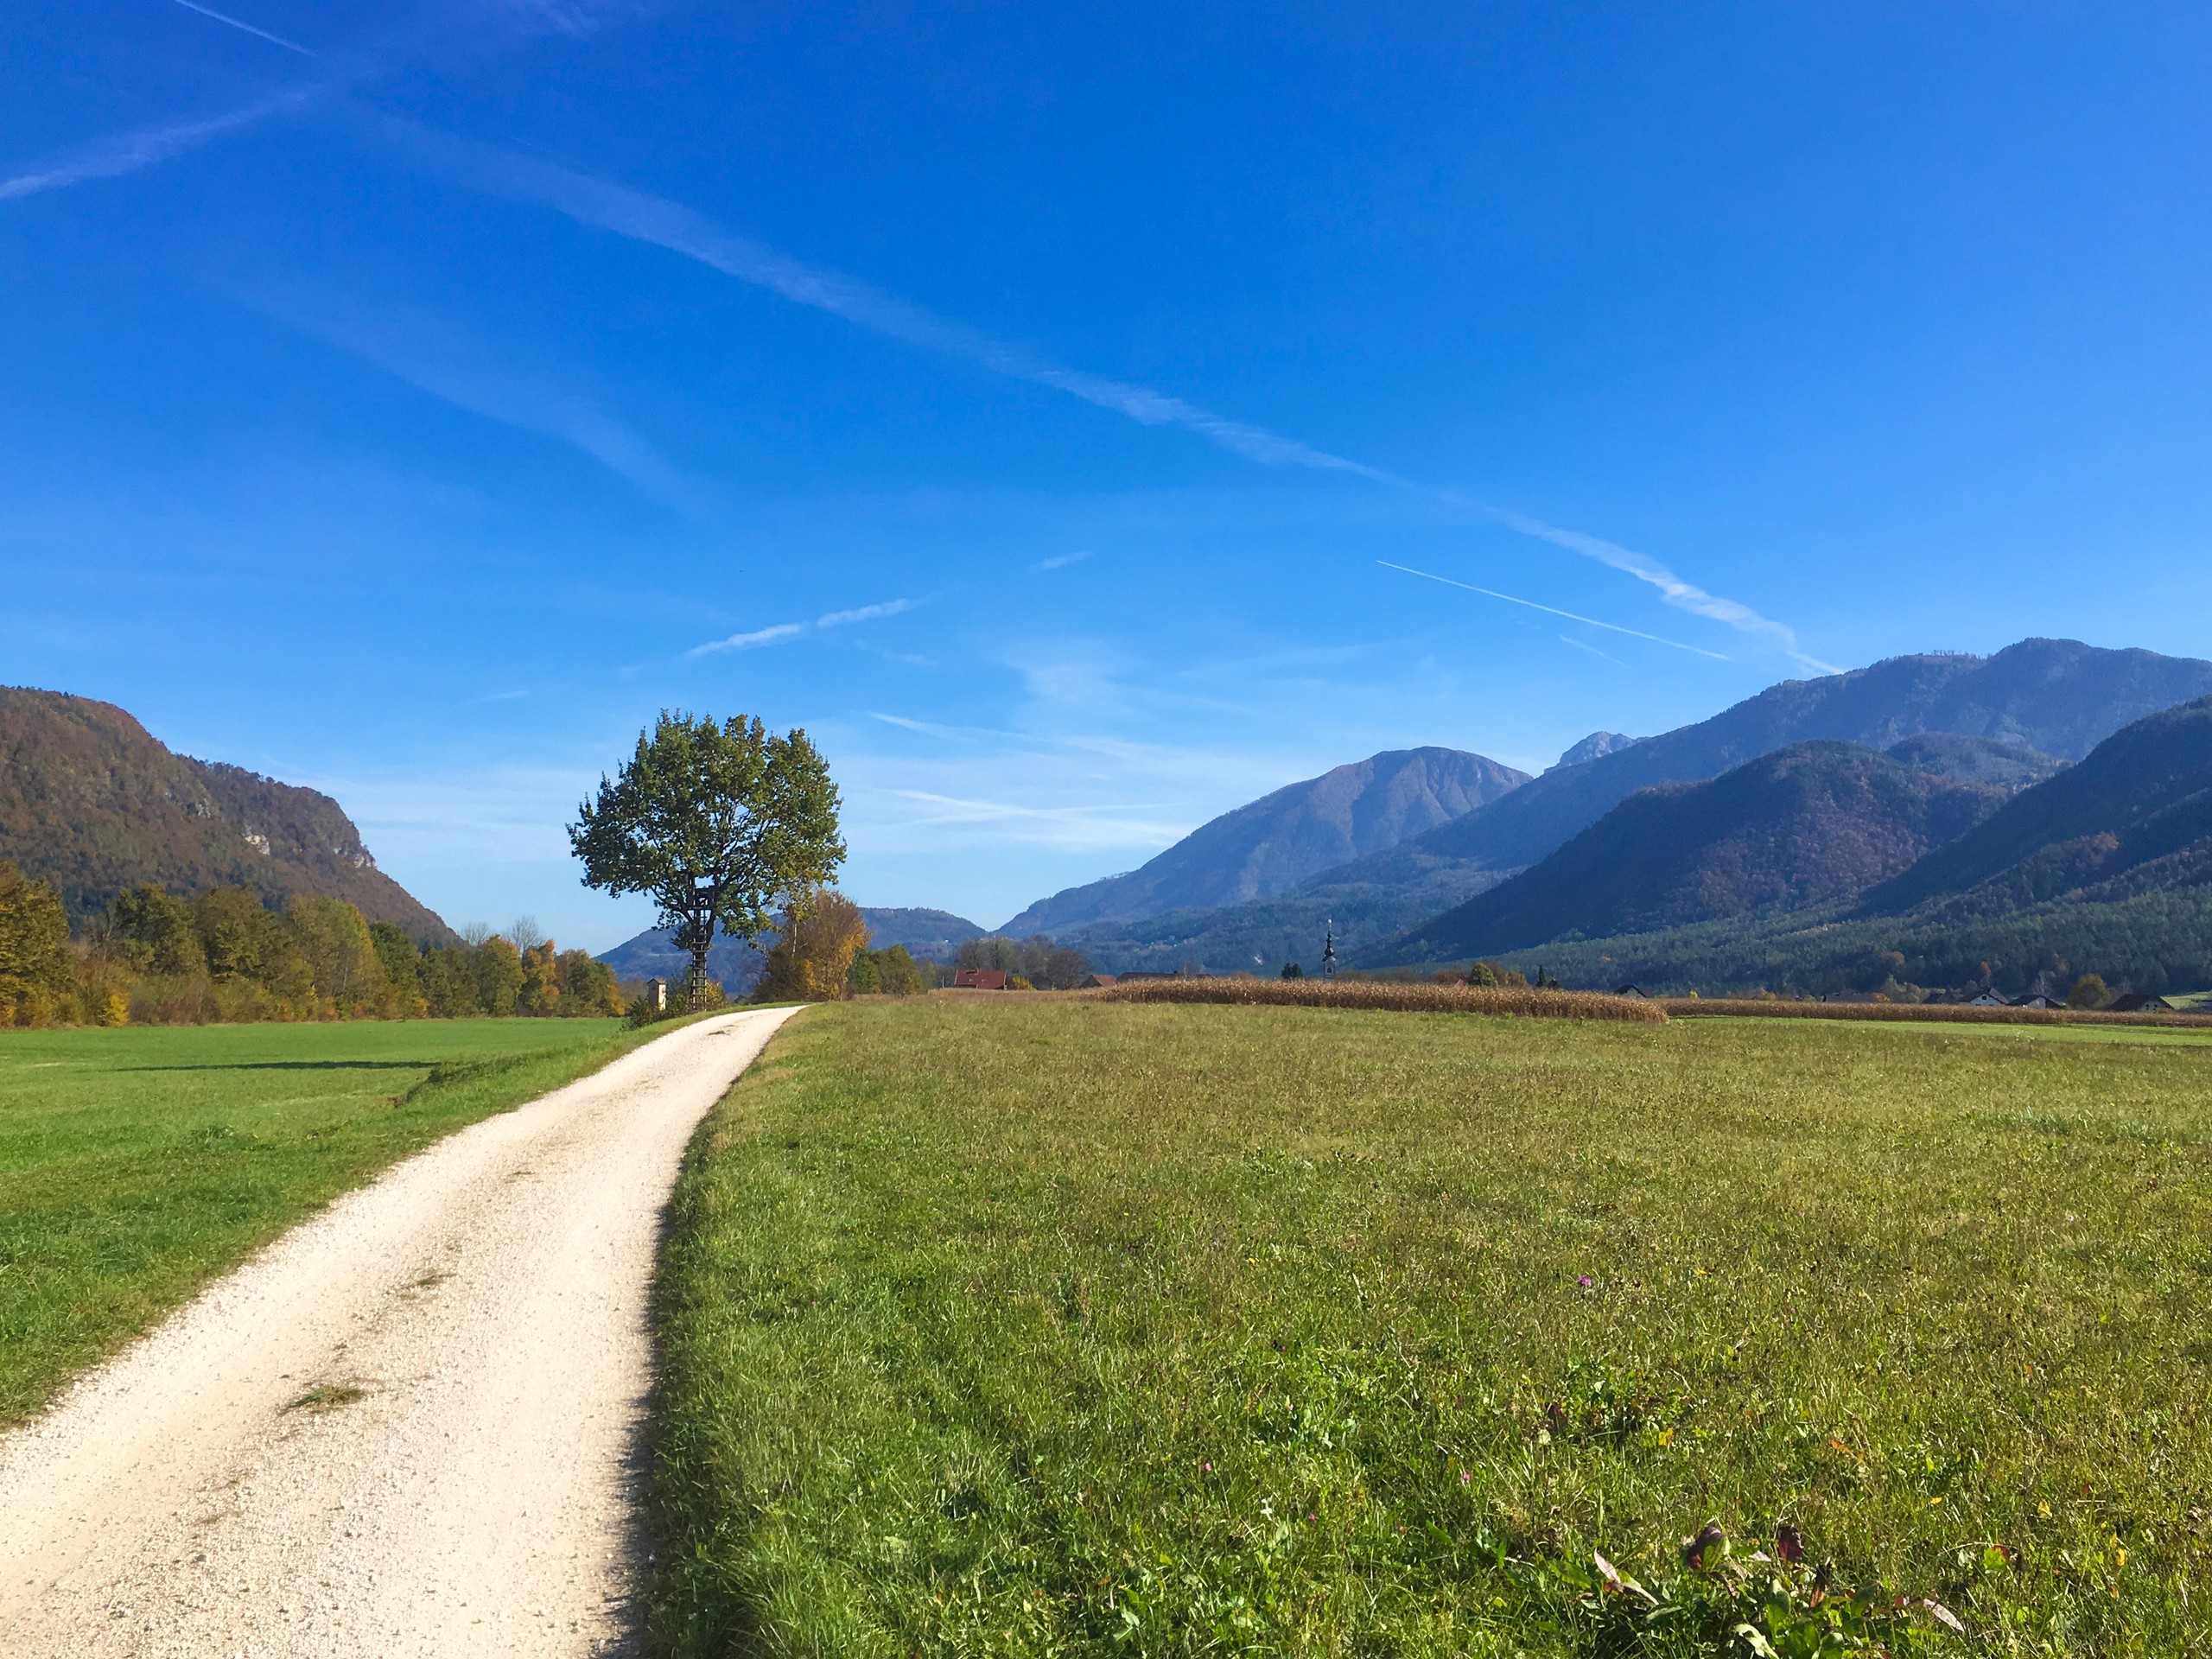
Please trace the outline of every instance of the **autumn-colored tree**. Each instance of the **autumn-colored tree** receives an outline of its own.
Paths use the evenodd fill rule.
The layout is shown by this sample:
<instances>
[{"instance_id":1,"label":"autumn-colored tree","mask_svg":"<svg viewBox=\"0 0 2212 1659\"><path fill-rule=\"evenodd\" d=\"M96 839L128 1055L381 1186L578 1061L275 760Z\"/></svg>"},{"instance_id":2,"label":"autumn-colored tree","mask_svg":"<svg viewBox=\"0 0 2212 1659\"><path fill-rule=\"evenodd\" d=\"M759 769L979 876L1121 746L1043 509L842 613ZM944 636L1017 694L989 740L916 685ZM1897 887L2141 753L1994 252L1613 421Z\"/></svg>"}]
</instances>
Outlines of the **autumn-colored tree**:
<instances>
[{"instance_id":1,"label":"autumn-colored tree","mask_svg":"<svg viewBox=\"0 0 2212 1659\"><path fill-rule=\"evenodd\" d=\"M392 1010L399 1018L418 1018L429 1011L423 983L423 957L412 938L396 925L385 922L369 923L370 938L391 991Z\"/></svg>"},{"instance_id":2,"label":"autumn-colored tree","mask_svg":"<svg viewBox=\"0 0 2212 1659\"><path fill-rule=\"evenodd\" d=\"M537 1015L557 1014L560 1011L561 992L556 947L550 938L523 950L519 955L523 979L516 1008L518 1013Z\"/></svg>"},{"instance_id":3,"label":"autumn-colored tree","mask_svg":"<svg viewBox=\"0 0 2212 1659\"><path fill-rule=\"evenodd\" d=\"M845 855L837 821L839 798L824 760L802 729L776 737L757 719L733 718L725 722L664 712L652 732L641 734L632 760L586 804L569 833L587 885L615 893L642 892L657 900L661 925L675 928L675 944L691 957L690 1005L699 1006L708 980L708 958L716 929L753 942L772 925L778 900L805 893L830 879Z\"/></svg>"},{"instance_id":4,"label":"autumn-colored tree","mask_svg":"<svg viewBox=\"0 0 2212 1659\"><path fill-rule=\"evenodd\" d=\"M512 1015L517 1011L517 1001L524 985L524 972L520 955L512 944L504 938L494 934L484 939L471 953L479 1011L499 1018Z\"/></svg>"},{"instance_id":5,"label":"autumn-colored tree","mask_svg":"<svg viewBox=\"0 0 2212 1659\"><path fill-rule=\"evenodd\" d=\"M193 901L192 909L208 971L218 979L257 978L262 972L264 950L268 942L273 919L255 893L239 886L213 889Z\"/></svg>"},{"instance_id":6,"label":"autumn-colored tree","mask_svg":"<svg viewBox=\"0 0 2212 1659\"><path fill-rule=\"evenodd\" d=\"M613 969L582 950L563 952L556 960L560 1012L570 1015L616 1015L626 1012L626 1004L618 987Z\"/></svg>"},{"instance_id":7,"label":"autumn-colored tree","mask_svg":"<svg viewBox=\"0 0 2212 1659\"><path fill-rule=\"evenodd\" d=\"M316 996L332 1006L341 1017L384 1012L391 1001L391 987L365 920L355 906L340 899L302 897L293 899L288 913L289 931L306 961Z\"/></svg>"},{"instance_id":8,"label":"autumn-colored tree","mask_svg":"<svg viewBox=\"0 0 2212 1659\"><path fill-rule=\"evenodd\" d=\"M2093 1010L2101 1008L2111 1001L2111 994L2106 982L2097 974L2086 974L2077 979L2069 991L2067 999L2068 1007L2078 1009Z\"/></svg>"},{"instance_id":9,"label":"autumn-colored tree","mask_svg":"<svg viewBox=\"0 0 2212 1659\"><path fill-rule=\"evenodd\" d=\"M210 974L219 982L251 982L266 992L278 1012L296 1016L313 1012L316 996L314 971L296 932L267 908L255 893L241 886L214 889L193 901L193 914Z\"/></svg>"},{"instance_id":10,"label":"autumn-colored tree","mask_svg":"<svg viewBox=\"0 0 2212 1659\"><path fill-rule=\"evenodd\" d=\"M823 889L787 904L754 996L764 1001L833 1001L848 995L848 976L855 955L866 947L869 929L857 906L834 890Z\"/></svg>"},{"instance_id":11,"label":"autumn-colored tree","mask_svg":"<svg viewBox=\"0 0 2212 1659\"><path fill-rule=\"evenodd\" d=\"M157 885L144 885L121 893L110 904L104 920L107 942L112 951L138 972L165 976L190 976L207 972L206 957L190 906Z\"/></svg>"},{"instance_id":12,"label":"autumn-colored tree","mask_svg":"<svg viewBox=\"0 0 2212 1659\"><path fill-rule=\"evenodd\" d=\"M0 1024L30 1026L54 1018L73 986L73 961L70 951L67 916L60 895L48 883L28 881L13 863L0 859Z\"/></svg>"}]
</instances>

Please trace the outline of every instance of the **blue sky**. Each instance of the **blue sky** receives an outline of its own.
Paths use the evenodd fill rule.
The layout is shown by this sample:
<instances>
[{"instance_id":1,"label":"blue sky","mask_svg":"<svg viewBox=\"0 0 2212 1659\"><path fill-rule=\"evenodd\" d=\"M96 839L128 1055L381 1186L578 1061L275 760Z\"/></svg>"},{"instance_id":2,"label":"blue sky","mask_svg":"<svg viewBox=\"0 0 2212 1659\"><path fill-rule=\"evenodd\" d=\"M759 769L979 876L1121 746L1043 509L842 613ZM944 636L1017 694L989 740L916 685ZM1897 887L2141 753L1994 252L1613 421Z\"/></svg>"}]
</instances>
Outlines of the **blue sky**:
<instances>
[{"instance_id":1,"label":"blue sky","mask_svg":"<svg viewBox=\"0 0 2212 1659\"><path fill-rule=\"evenodd\" d=\"M330 790L391 872L456 924L532 914L564 942L609 946L650 918L577 887L561 825L658 708L754 714L817 736L845 791L852 895L1001 920L1043 893L1133 865L1202 820L1279 785L1382 748L1446 743L1536 769L1593 728L1649 732L1702 716L1776 680L1922 649L1989 650L2037 632L2211 656L2212 12L2190 5L721 6L477 0L430 6L92 0L15 12L0 33L0 677L118 702L173 747Z\"/></svg>"}]
</instances>

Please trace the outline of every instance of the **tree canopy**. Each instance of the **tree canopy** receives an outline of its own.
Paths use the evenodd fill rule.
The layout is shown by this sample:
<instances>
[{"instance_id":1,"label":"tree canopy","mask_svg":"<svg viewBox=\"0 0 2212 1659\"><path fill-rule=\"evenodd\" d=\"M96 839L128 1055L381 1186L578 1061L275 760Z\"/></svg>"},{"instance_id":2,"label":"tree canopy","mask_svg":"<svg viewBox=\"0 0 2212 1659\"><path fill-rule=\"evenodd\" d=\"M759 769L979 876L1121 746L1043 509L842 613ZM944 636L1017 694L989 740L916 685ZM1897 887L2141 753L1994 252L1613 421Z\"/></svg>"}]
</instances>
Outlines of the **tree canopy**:
<instances>
[{"instance_id":1,"label":"tree canopy","mask_svg":"<svg viewBox=\"0 0 2212 1659\"><path fill-rule=\"evenodd\" d=\"M726 721L664 711L613 779L602 779L595 799L582 804L569 835L587 885L613 893L640 893L654 898L661 925L675 929L675 944L691 956L690 992L696 1002L707 982L707 957L717 928L752 943L773 925L778 906L828 882L845 855L838 825L839 797L825 761L801 728L778 737L758 719L735 715Z\"/></svg>"},{"instance_id":2,"label":"tree canopy","mask_svg":"<svg viewBox=\"0 0 2212 1659\"><path fill-rule=\"evenodd\" d=\"M753 994L760 1000L830 1001L841 999L848 994L850 969L857 956L866 950L870 931L858 907L841 893L823 888L786 905L775 945L767 952L763 976Z\"/></svg>"}]
</instances>

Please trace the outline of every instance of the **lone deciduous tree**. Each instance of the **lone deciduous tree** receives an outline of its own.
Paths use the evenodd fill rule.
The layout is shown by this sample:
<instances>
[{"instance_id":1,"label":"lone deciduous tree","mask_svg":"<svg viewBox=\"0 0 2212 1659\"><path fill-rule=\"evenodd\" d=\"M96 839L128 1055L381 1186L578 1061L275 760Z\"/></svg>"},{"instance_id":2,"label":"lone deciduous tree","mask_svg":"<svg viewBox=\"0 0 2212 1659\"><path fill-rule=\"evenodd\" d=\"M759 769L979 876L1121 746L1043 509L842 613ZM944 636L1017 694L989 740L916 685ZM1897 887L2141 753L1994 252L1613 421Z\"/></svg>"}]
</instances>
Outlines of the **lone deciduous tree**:
<instances>
[{"instance_id":1,"label":"lone deciduous tree","mask_svg":"<svg viewBox=\"0 0 2212 1659\"><path fill-rule=\"evenodd\" d=\"M716 928L751 943L773 923L776 902L826 883L846 854L838 830L839 798L824 760L802 729L776 737L759 720L736 716L725 722L664 712L613 781L603 777L595 799L580 806L580 821L569 828L572 848L585 867L585 884L614 893L646 893L658 902L660 924L675 928L675 944L692 957L687 1004L700 1007L707 982L707 961Z\"/></svg>"}]
</instances>

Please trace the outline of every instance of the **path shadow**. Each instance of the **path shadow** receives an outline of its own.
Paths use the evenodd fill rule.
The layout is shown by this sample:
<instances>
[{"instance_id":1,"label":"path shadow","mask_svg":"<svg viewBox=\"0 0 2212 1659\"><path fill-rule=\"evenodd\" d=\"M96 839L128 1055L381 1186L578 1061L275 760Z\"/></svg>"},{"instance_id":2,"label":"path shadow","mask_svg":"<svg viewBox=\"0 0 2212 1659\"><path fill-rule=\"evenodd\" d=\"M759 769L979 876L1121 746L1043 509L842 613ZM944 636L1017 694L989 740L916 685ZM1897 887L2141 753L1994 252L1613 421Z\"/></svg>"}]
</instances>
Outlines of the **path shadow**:
<instances>
[{"instance_id":1,"label":"path shadow","mask_svg":"<svg viewBox=\"0 0 2212 1659\"><path fill-rule=\"evenodd\" d=\"M654 1651L648 1627L659 1561L657 1554L672 1543L658 1525L653 1500L653 1465L661 1433L665 1403L661 1395L665 1358L661 1341L658 1297L673 1213L673 1192L655 1213L653 1288L647 1308L651 1381L632 1416L626 1438L620 1484L624 1519L621 1552L624 1594L611 1611L615 1630L591 1649L591 1659L648 1659ZM752 1608L721 1609L715 1632L721 1650L736 1659L766 1651L762 1630Z\"/></svg>"},{"instance_id":2,"label":"path shadow","mask_svg":"<svg viewBox=\"0 0 2212 1659\"><path fill-rule=\"evenodd\" d=\"M353 1060L246 1062L226 1064L148 1065L112 1068L120 1072L176 1072L272 1070L299 1071L337 1071L391 1069L416 1070L434 1069L445 1062L426 1059L356 1059Z\"/></svg>"}]
</instances>

